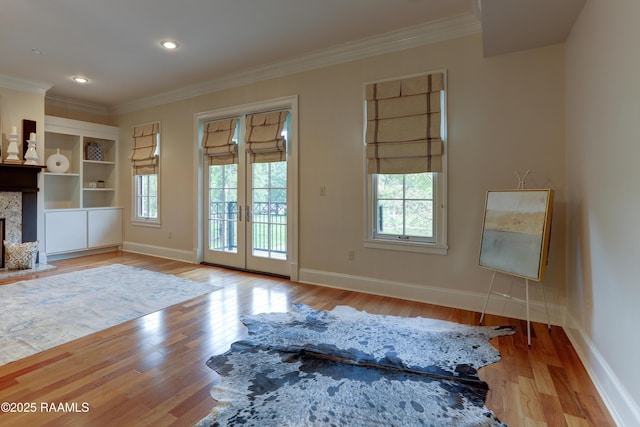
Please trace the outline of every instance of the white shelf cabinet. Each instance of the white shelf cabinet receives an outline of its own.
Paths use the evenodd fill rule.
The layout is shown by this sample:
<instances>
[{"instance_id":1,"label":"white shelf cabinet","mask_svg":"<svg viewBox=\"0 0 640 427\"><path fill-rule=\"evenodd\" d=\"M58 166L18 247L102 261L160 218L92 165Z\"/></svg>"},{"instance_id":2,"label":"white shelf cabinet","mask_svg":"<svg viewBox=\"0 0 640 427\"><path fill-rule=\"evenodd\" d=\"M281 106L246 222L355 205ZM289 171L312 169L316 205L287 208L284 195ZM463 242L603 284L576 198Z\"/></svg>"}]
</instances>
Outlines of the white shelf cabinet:
<instances>
[{"instance_id":1,"label":"white shelf cabinet","mask_svg":"<svg viewBox=\"0 0 640 427\"><path fill-rule=\"evenodd\" d=\"M113 208L88 208L51 210L45 211L45 252L49 255L83 251L122 245L122 208L115 207Z\"/></svg>"},{"instance_id":2,"label":"white shelf cabinet","mask_svg":"<svg viewBox=\"0 0 640 427\"><path fill-rule=\"evenodd\" d=\"M55 173L45 170L44 175L44 209L68 209L81 208L112 207L117 205L117 170L118 128L111 126L49 116L45 116L45 135L43 164L53 154L59 150L61 154L68 158L70 166L66 173ZM90 143L99 145L102 152L102 160L87 159L87 147ZM91 188L90 183L97 183L103 181L103 188Z\"/></svg>"},{"instance_id":3,"label":"white shelf cabinet","mask_svg":"<svg viewBox=\"0 0 640 427\"><path fill-rule=\"evenodd\" d=\"M87 245L89 249L109 246L122 245L122 209L118 208L101 208L99 209L91 209L87 210Z\"/></svg>"},{"instance_id":4,"label":"white shelf cabinet","mask_svg":"<svg viewBox=\"0 0 640 427\"><path fill-rule=\"evenodd\" d=\"M47 255L52 254L83 250L87 249L87 215L85 210L62 210L58 211L49 211L45 212L45 251Z\"/></svg>"},{"instance_id":5,"label":"white shelf cabinet","mask_svg":"<svg viewBox=\"0 0 640 427\"><path fill-rule=\"evenodd\" d=\"M47 159L58 151L69 159L70 169L64 173L56 173L45 170L43 195L45 214L45 250L47 255L72 252L111 246L118 246L122 244L122 210L118 205L117 161L118 157L118 128L111 126L49 116L45 116L45 136L42 162L46 164ZM87 147L90 143L100 145L102 158L97 160L87 156Z\"/></svg>"}]
</instances>

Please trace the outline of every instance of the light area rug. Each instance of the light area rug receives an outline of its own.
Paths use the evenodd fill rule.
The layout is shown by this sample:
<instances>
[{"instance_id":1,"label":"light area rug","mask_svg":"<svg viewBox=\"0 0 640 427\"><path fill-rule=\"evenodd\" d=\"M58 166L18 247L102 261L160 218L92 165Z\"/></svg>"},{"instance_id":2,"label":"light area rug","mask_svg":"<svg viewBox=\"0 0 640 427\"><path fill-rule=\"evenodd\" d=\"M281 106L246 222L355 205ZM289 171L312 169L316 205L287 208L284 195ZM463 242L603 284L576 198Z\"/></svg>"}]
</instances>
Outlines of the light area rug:
<instances>
[{"instance_id":1,"label":"light area rug","mask_svg":"<svg viewBox=\"0 0 640 427\"><path fill-rule=\"evenodd\" d=\"M50 348L139 317L221 288L216 286L134 267L113 264L107 266L39 278L0 286L0 366Z\"/></svg>"},{"instance_id":2,"label":"light area rug","mask_svg":"<svg viewBox=\"0 0 640 427\"><path fill-rule=\"evenodd\" d=\"M233 344L228 352L211 358L206 364L220 376L211 392L217 403L210 415L199 422L196 426L257 426L261 427L344 426L442 426L505 426L484 404L488 387L477 375L477 369L500 359L499 352L488 342L491 338L515 333L515 327L470 326L427 318L406 318L368 314L346 306L339 306L331 311L319 311L297 303L289 313L267 313L241 318L248 328L248 338Z\"/></svg>"}]
</instances>

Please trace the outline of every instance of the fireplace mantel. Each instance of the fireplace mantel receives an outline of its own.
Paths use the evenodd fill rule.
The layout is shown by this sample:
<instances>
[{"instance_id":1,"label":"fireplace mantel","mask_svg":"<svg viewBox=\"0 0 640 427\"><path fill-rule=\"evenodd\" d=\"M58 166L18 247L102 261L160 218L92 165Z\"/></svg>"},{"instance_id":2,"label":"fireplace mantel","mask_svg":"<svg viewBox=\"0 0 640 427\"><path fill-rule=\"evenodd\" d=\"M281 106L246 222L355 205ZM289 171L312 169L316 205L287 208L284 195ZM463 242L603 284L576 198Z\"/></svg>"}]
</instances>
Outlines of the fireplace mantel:
<instances>
[{"instance_id":1,"label":"fireplace mantel","mask_svg":"<svg viewBox=\"0 0 640 427\"><path fill-rule=\"evenodd\" d=\"M22 211L21 216L22 225L21 230L23 242L35 241L38 239L37 232L37 224L38 212L37 205L38 183L38 174L45 166L35 165L11 164L5 163L0 165L0 192L13 192L22 193L21 197L22 201Z\"/></svg>"},{"instance_id":2,"label":"fireplace mantel","mask_svg":"<svg viewBox=\"0 0 640 427\"><path fill-rule=\"evenodd\" d=\"M38 174L45 166L35 165L11 164L4 163L6 164L0 164L0 192L10 192L33 193L38 192Z\"/></svg>"}]
</instances>

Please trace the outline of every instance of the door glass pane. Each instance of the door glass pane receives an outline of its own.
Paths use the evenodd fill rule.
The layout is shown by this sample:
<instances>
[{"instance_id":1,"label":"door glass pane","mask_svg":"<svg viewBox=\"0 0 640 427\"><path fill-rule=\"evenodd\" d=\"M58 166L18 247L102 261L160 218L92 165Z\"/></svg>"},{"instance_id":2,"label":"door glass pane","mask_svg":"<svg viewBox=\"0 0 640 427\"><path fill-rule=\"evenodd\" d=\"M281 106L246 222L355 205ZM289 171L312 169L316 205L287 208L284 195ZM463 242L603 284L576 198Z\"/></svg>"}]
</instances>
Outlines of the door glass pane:
<instances>
[{"instance_id":1,"label":"door glass pane","mask_svg":"<svg viewBox=\"0 0 640 427\"><path fill-rule=\"evenodd\" d=\"M285 260L287 256L287 226L286 181L287 164L286 162L256 163L252 164L252 252L253 256Z\"/></svg>"},{"instance_id":2,"label":"door glass pane","mask_svg":"<svg viewBox=\"0 0 640 427\"><path fill-rule=\"evenodd\" d=\"M252 163L253 183L253 188L269 188L269 163Z\"/></svg>"},{"instance_id":3,"label":"door glass pane","mask_svg":"<svg viewBox=\"0 0 640 427\"><path fill-rule=\"evenodd\" d=\"M209 166L209 213L208 217L209 225L208 247L210 250L236 253L238 249L237 244L237 226L238 214L237 191L237 164L229 165L215 165Z\"/></svg>"}]
</instances>

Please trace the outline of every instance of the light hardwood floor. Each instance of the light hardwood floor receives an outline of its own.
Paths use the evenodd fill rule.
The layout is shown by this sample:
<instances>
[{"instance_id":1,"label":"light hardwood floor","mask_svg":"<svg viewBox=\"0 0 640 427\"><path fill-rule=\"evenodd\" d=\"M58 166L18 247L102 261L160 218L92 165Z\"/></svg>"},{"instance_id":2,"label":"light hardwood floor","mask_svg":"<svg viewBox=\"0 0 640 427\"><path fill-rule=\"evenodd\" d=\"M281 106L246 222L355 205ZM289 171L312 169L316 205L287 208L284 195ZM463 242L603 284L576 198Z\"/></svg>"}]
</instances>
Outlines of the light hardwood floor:
<instances>
[{"instance_id":1,"label":"light hardwood floor","mask_svg":"<svg viewBox=\"0 0 640 427\"><path fill-rule=\"evenodd\" d=\"M420 303L296 283L283 279L120 252L116 252L54 262L58 270L1 281L0 286L20 280L117 263L134 266L222 286L221 290L128 322L0 367L0 402L36 403L36 413L0 413L0 426L41 426L45 425L98 426L192 425L207 414L215 403L209 392L216 375L204 364L209 357L227 350L231 342L245 337L245 330L239 320L239 315L271 311L284 311L293 303L301 302L318 309L331 309L337 305L348 305L372 313L436 318L467 324L478 324L478 313ZM523 321L487 315L485 325L518 325L519 331L516 335L496 338L492 342L503 356L501 361L480 370L479 375L490 387L486 405L510 426L611 426L615 425L563 330L555 326L550 334L545 325L533 324L532 349L526 346L526 326ZM71 407L76 404L78 412L68 413L42 410L42 405L58 408L61 403Z\"/></svg>"}]
</instances>

